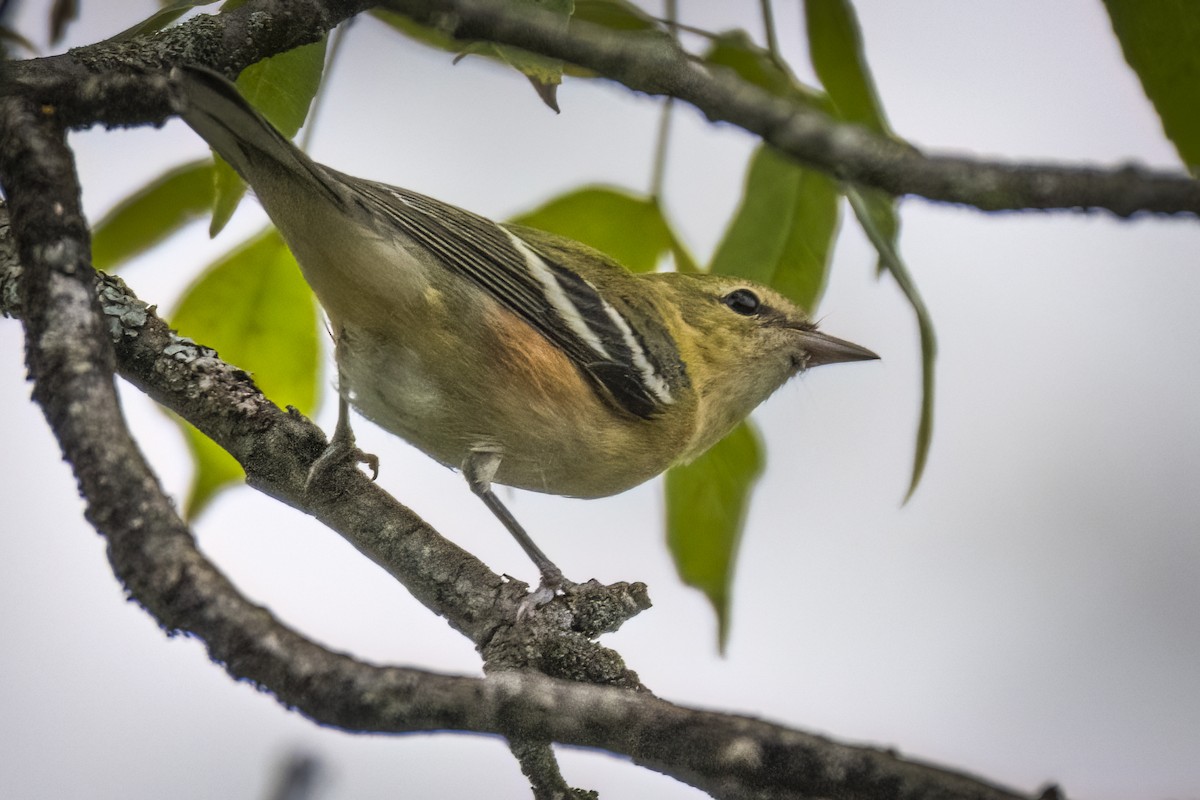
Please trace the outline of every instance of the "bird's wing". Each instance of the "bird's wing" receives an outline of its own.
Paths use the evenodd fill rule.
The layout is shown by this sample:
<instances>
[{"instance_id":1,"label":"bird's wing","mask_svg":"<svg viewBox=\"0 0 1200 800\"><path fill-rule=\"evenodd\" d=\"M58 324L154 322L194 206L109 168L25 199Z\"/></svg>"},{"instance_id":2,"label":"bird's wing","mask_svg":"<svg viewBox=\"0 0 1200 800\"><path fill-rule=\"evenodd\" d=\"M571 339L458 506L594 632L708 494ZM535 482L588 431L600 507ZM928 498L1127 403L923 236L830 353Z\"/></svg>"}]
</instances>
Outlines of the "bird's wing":
<instances>
[{"instance_id":1,"label":"bird's wing","mask_svg":"<svg viewBox=\"0 0 1200 800\"><path fill-rule=\"evenodd\" d=\"M645 342L640 321L632 319L603 297L591 282L549 257L514 232L487 219L408 190L339 175L352 190L352 197L371 213L387 219L406 236L426 249L445 267L485 291L506 309L517 315L568 356L572 363L587 377L604 400L645 420L661 413L673 400L665 364ZM613 262L611 269L624 269Z\"/></svg>"}]
</instances>

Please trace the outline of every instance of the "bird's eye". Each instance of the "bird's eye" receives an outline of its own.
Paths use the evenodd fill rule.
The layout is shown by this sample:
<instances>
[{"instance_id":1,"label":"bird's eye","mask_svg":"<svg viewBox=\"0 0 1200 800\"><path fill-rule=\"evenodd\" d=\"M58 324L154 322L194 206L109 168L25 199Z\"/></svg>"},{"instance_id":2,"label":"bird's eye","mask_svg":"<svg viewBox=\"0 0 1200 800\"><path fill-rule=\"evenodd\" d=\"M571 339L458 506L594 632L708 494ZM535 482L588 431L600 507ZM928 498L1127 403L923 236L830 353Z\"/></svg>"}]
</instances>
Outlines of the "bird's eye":
<instances>
[{"instance_id":1,"label":"bird's eye","mask_svg":"<svg viewBox=\"0 0 1200 800\"><path fill-rule=\"evenodd\" d=\"M761 308L761 301L757 294L748 289L740 288L727 293L721 301L738 315L751 316L759 312Z\"/></svg>"}]
</instances>

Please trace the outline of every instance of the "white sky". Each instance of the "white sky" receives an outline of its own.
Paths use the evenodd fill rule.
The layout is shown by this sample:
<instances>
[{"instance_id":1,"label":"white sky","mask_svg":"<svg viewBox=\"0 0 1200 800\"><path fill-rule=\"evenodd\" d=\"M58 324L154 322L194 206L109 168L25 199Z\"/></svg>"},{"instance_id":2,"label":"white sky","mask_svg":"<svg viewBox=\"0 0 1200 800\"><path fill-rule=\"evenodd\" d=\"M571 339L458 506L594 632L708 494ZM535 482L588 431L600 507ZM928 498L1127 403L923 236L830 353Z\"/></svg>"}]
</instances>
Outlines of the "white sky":
<instances>
[{"instance_id":1,"label":"white sky","mask_svg":"<svg viewBox=\"0 0 1200 800\"><path fill-rule=\"evenodd\" d=\"M872 279L873 257L854 225L844 225L822 311L824 329L877 350L883 363L819 369L780 391L755 417L768 439L771 469L757 491L739 567L729 654L715 655L713 618L701 596L678 585L662 542L658 483L600 502L512 493L511 508L571 577L647 581L656 607L607 640L659 695L684 703L747 713L848 740L877 743L1027 790L1056 779L1073 798L1200 798L1200 492L1200 341L1194 317L1200 282L1200 229L1195 220L1116 221L1104 215L989 215L911 200L904 204L902 249L934 315L941 344L935 443L922 489L902 508L920 385L914 323L892 282ZM0 396L6 448L0 491L5 523L0 542L0 797L261 798L276 763L294 747L321 757L328 798L528 796L524 779L499 739L456 735L365 738L317 728L209 663L197 642L167 639L146 614L123 599L39 411L27 401L20 325L0 321ZM567 80L558 117L541 107L523 79L474 58L452 68L449 56L406 43L366 18L352 29L313 140L314 156L344 171L403 185L500 219L586 181L647 186L657 105L608 85ZM920 146L996 157L1175 166L1176 160L1112 36L1099 1L858 0L869 57L894 129ZM312 638L370 660L477 675L473 649L340 539L307 518L245 488L226 493L196 528L200 545L248 595ZM700 258L708 257L736 200L751 137L680 109L667 178L668 209ZM359 440L382 459L381 483L496 570L532 579L532 567L456 476L362 421ZM75 134L86 209L93 220L134 186L205 148L177 121L161 129ZM261 212L250 203L215 245L198 225L123 273L142 298L168 308L195 269L261 225ZM600 754L563 752L568 780L611 797L696 798L695 790ZM138 393L123 387L132 426L172 493L184 495L189 470L175 429ZM70 45L110 36L153 10L150 0L85 4ZM684 22L712 29L741 25L758 35L757 2L681 2ZM796 3L775 4L784 50L802 76L808 73ZM40 40L46 3L24 3L22 28Z\"/></svg>"}]
</instances>

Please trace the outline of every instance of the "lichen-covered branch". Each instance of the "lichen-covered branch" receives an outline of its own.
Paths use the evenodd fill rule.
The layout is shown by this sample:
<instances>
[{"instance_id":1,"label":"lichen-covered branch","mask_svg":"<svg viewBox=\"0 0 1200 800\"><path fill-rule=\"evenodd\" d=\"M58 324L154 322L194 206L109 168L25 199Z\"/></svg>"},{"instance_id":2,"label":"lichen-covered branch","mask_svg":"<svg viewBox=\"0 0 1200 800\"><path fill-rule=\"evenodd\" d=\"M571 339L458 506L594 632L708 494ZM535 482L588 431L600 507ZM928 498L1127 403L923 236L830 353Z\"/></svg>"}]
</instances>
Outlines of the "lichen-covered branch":
<instances>
[{"instance_id":1,"label":"lichen-covered branch","mask_svg":"<svg viewBox=\"0 0 1200 800\"><path fill-rule=\"evenodd\" d=\"M60 123L68 127L88 127L97 123L110 127L161 124L171 115L166 76L172 64L199 63L231 75L264 58L317 40L341 22L375 4L364 0L255 0L223 14L199 16L154 35L127 41L105 41L73 49L61 55L0 64L0 92L26 96L56 109Z\"/></svg>"},{"instance_id":2,"label":"lichen-covered branch","mask_svg":"<svg viewBox=\"0 0 1200 800\"><path fill-rule=\"evenodd\" d=\"M912 195L989 210L1104 209L1125 217L1139 212L1200 214L1200 184L1182 172L1155 171L1126 164L1108 168L1071 165L1006 162L924 153L909 144L842 123L797 100L773 95L726 70L706 68L665 37L631 37L581 22L564 29L556 15L527 6L489 0L256 0L224 15L202 15L153 37L126 42L103 42L72 50L64 55L5 64L0 91L17 93L56 107L63 124L70 126L159 124L171 114L164 75L168 65L184 62L205 64L232 76L256 60L312 41L343 20L374 6L384 6L464 39L483 39L507 43L576 63L635 91L675 97L692 104L710 119L738 125L804 163L852 183L878 188L896 196Z\"/></svg>"},{"instance_id":3,"label":"lichen-covered branch","mask_svg":"<svg viewBox=\"0 0 1200 800\"><path fill-rule=\"evenodd\" d=\"M706 68L665 37L627 36L588 24L574 24L565 31L552 14L535 8L515 10L497 0L389 0L384 5L459 38L488 40L514 45L583 66L638 92L675 97L693 105L712 120L736 124L805 164L852 183L878 188L895 196L911 195L988 210L1065 209L1105 209L1123 217L1142 212L1200 214L1200 183L1181 172L1153 171L1129 165L1110 168L991 161L960 156L928 155L906 143L878 135L860 127L837 122L820 111L795 100L779 97L743 80L730 71Z\"/></svg>"},{"instance_id":4,"label":"lichen-covered branch","mask_svg":"<svg viewBox=\"0 0 1200 800\"><path fill-rule=\"evenodd\" d=\"M628 687L617 660L611 664L612 686L557 680L529 671L497 668L484 679L440 675L413 669L371 666L310 642L243 597L199 551L124 428L109 369L114 357L106 342L114 338L117 369L180 414L222 420L231 450L278 462L275 480L287 485L305 470L324 442L310 422L267 404L246 376L201 347L170 338L161 322L115 278L94 279L83 261L59 258L87 244L84 231L55 239L55 229L18 226L21 256L0 212L0 302L5 313L26 316L37 397L79 479L93 524L107 537L114 572L165 628L195 634L232 676L251 681L315 721L355 732L466 731L501 734L522 742L551 741L610 750L723 798L807 797L824 794L861 797L966 798L1009 800L1022 796L952 772L906 762L889 752L847 746L758 720L679 707ZM569 599L592 634L629 613L592 604L586 595ZM0 147L20 158L24 153L11 147L7 109L0 109ZM357 507L348 517L375 512L371 501L359 506L357 493L335 501ZM507 647L538 653L541 643L509 636ZM611 668L587 655L585 661L595 680ZM0 181L21 183L0 157ZM205 354L168 363L182 346ZM52 218L61 201L56 194L42 197ZM8 193L19 205L30 200L19 190ZM531 760L542 745L523 745ZM498 606L513 602L501 594L493 596ZM35 264L27 276L18 264Z\"/></svg>"},{"instance_id":5,"label":"lichen-covered branch","mask_svg":"<svg viewBox=\"0 0 1200 800\"><path fill-rule=\"evenodd\" d=\"M532 668L557 677L637 687L637 680L616 655L591 639L615 628L650 605L643 584L583 585L577 594L559 599L521 626L511 624L525 595L525 584L504 580L471 555L443 537L354 468L324 471L319 482L307 486L309 469L326 444L321 430L299 414L283 411L264 397L246 373L220 360L213 350L179 337L118 279L100 274L95 281L107 337L114 342L119 373L165 407L187 419L228 450L246 468L249 484L321 520L404 584L415 597L473 641L493 669ZM9 299L0 308L12 316L25 314L15 289L20 271L14 268L0 272L0 297ZM0 264L11 253L12 239L0 237ZM563 664L587 664L590 672L572 671ZM6 213L0 208L0 232Z\"/></svg>"},{"instance_id":6,"label":"lichen-covered branch","mask_svg":"<svg viewBox=\"0 0 1200 800\"><path fill-rule=\"evenodd\" d=\"M505 735L527 767L558 792L548 741L610 750L724 798L826 797L1016 798L1016 794L958 774L901 760L892 753L847 746L757 720L678 707L646 692L616 654L591 640L649 605L641 585L587 586L516 623L524 586L504 580L444 539L349 466L307 487L308 468L324 446L324 437L309 421L271 405L244 374L204 347L177 337L119 281L93 273L77 178L62 131L71 126L159 124L170 113L165 68L181 61L199 62L233 75L249 63L314 39L373 3L348 0L252 0L226 15L199 17L154 37L126 42L103 42L59 56L0 65L0 179L11 210L11 232L1 219L0 307L24 320L33 393L75 473L90 521L106 538L113 572L164 628L197 636L232 676L251 681L319 723L362 732L457 730ZM313 643L246 599L200 552L126 429L114 389L114 370L190 421L239 458L253 486L318 517L405 584L415 596L475 642L489 673L482 679L368 665ZM512 4L471 0L394 1L392 5L465 37L490 37L578 62L640 91L672 94L694 104L711 117L739 124L795 156L850 181L987 208L1051 206L1197 212L1196 184L1180 177L1134 172L1007 167L923 156L910 148L843 125L699 65L665 40L632 41L580 25L566 33L536 15L510 16Z\"/></svg>"}]
</instances>

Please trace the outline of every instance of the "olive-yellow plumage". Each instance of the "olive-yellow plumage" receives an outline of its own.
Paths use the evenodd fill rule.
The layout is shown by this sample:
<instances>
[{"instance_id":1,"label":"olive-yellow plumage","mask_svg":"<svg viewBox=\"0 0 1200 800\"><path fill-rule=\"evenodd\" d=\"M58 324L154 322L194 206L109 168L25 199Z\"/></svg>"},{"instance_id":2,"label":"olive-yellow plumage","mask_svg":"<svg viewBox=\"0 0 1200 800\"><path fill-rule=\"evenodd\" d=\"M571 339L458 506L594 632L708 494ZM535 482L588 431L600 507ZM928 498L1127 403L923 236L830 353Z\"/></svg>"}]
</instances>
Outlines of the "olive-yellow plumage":
<instances>
[{"instance_id":1,"label":"olive-yellow plumage","mask_svg":"<svg viewBox=\"0 0 1200 800\"><path fill-rule=\"evenodd\" d=\"M606 256L573 240L519 226L503 225L406 190L347 176L313 162L265 121L224 78L196 67L176 71L180 115L248 182L290 247L331 322L344 409L331 448L353 448L344 403L448 466L462 468L470 484L534 558L551 588L562 583L561 572L541 553L490 490L491 482L575 497L599 497L621 492L702 454L792 376L814 365L877 358L871 351L819 332L802 309L767 287L725 276L669 273L632 274Z\"/></svg>"}]
</instances>

